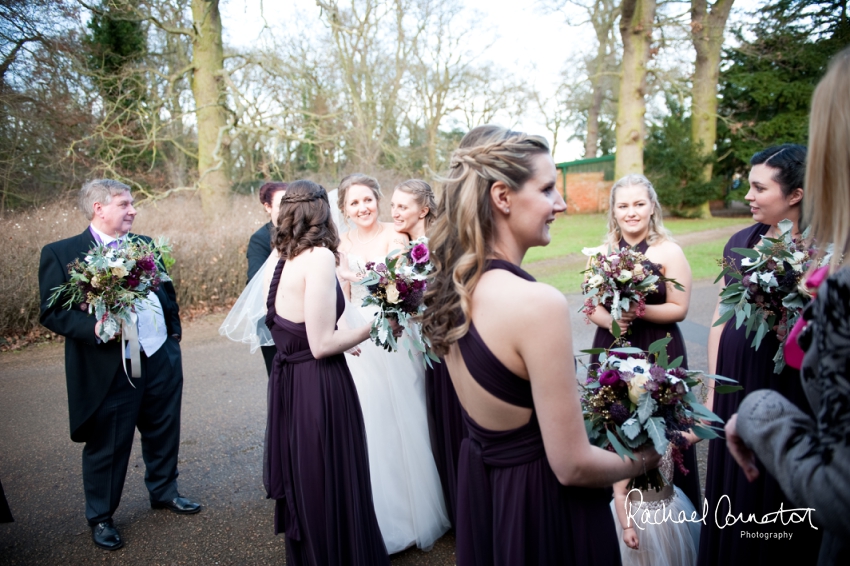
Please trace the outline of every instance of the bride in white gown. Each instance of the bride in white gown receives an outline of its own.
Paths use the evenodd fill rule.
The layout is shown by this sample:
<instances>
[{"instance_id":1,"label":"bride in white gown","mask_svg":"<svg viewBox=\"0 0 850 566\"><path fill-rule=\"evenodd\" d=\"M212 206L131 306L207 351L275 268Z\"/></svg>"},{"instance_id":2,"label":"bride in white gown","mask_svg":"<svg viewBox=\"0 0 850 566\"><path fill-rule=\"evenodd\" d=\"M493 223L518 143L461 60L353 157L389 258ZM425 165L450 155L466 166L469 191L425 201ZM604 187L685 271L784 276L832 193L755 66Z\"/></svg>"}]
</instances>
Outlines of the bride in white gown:
<instances>
[{"instance_id":1,"label":"bride in white gown","mask_svg":"<svg viewBox=\"0 0 850 566\"><path fill-rule=\"evenodd\" d=\"M426 410L423 360L418 352L411 360L401 338L399 352L388 352L369 342L362 344L358 355L346 354L346 358L358 392L365 423L374 506L387 550L392 554L414 545L428 551L449 526L441 485L431 449ZM351 230L341 235L339 278L345 282L351 301L343 318L344 324L355 325L373 317L376 307L360 307L367 289L357 283L368 261L382 262L390 251L404 248L407 237L394 231L392 225L378 222L379 184L369 176L355 174L342 179L339 189L338 205Z\"/></svg>"}]
</instances>

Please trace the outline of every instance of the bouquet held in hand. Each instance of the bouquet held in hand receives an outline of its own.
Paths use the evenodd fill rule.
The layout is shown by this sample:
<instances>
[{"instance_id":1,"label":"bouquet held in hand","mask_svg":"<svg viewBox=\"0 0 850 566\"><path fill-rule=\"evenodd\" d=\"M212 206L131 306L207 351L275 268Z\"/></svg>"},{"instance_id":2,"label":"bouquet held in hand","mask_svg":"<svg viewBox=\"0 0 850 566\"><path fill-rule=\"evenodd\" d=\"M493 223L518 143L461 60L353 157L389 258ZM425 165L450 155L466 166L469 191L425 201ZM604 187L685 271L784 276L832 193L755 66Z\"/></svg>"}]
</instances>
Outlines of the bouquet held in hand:
<instances>
[{"instance_id":1,"label":"bouquet held in hand","mask_svg":"<svg viewBox=\"0 0 850 566\"><path fill-rule=\"evenodd\" d=\"M581 403L587 433L592 444L617 453L621 456L636 459L633 451L652 444L658 454L664 454L672 443L672 459L683 474L690 472L683 465L683 452L689 445L683 433L690 430L698 437L706 439L717 438L719 428L705 423L722 423L722 419L706 408L697 397L695 390L705 377L735 383L732 379L719 376L706 376L698 371L681 369L682 357L668 360L666 348L671 339L669 336L652 343L647 352L631 347L587 350L583 352L599 355L599 366L589 368L588 377L581 390ZM628 489L659 490L664 486L672 483L672 478L665 478L657 468L635 478L630 483ZM735 385L715 386L715 393L726 393L742 389Z\"/></svg>"},{"instance_id":2,"label":"bouquet held in hand","mask_svg":"<svg viewBox=\"0 0 850 566\"><path fill-rule=\"evenodd\" d=\"M773 358L775 373L780 373L785 366L784 351L782 344L811 298L810 292L800 283L817 255L816 248L804 245L808 235L808 229L798 238L793 237L793 222L787 219L779 222L780 235L775 238L764 238L754 249L733 247L732 251L744 256L742 263L743 271L733 263L724 260L722 270L715 283L728 274L735 281L725 287L720 295L719 318L713 326L722 325L735 316L736 329L746 324L747 339L755 329L755 336L751 344L757 351L768 332L774 332L779 340L779 346ZM828 263L831 254L827 253L823 260L824 264Z\"/></svg>"},{"instance_id":3,"label":"bouquet held in hand","mask_svg":"<svg viewBox=\"0 0 850 566\"><path fill-rule=\"evenodd\" d=\"M134 324L135 303L148 297L149 292L157 290L161 283L171 280L158 260L169 261L171 248L164 239L150 242L134 237L129 237L121 247L116 248L100 243L90 250L83 260L78 259L68 265L69 281L54 289L48 300L48 307L65 298L62 307L67 309L80 308L95 316L100 323L97 336L105 342L119 334L122 327L121 323Z\"/></svg>"},{"instance_id":4,"label":"bouquet held in hand","mask_svg":"<svg viewBox=\"0 0 850 566\"><path fill-rule=\"evenodd\" d=\"M422 237L409 243L406 249L401 253L396 250L390 253L382 263L368 262L365 266L365 276L356 284L365 285L370 293L364 298L362 306L376 305L380 309L372 322L370 333L371 340L377 345L389 351L397 351L398 345L390 327L389 320L394 318L407 331L409 342L417 350L423 354L426 364L430 365L432 361L439 361L432 351L430 341L422 335L419 324L412 319L424 311L423 299L427 285L426 279L433 267L427 245L427 238Z\"/></svg>"},{"instance_id":5,"label":"bouquet held in hand","mask_svg":"<svg viewBox=\"0 0 850 566\"><path fill-rule=\"evenodd\" d=\"M622 314L634 304L636 316L641 317L645 314L646 296L656 291L659 284L672 283L677 290L685 290L677 281L659 276L660 270L642 253L633 247L624 247L613 252L609 247L608 253L596 252L592 249L586 248L581 251L590 257L588 269L582 272L586 274L585 281L581 284L584 300L582 311L588 318L600 304L609 311L614 321L612 328L617 325L616 321L622 318Z\"/></svg>"}]
</instances>

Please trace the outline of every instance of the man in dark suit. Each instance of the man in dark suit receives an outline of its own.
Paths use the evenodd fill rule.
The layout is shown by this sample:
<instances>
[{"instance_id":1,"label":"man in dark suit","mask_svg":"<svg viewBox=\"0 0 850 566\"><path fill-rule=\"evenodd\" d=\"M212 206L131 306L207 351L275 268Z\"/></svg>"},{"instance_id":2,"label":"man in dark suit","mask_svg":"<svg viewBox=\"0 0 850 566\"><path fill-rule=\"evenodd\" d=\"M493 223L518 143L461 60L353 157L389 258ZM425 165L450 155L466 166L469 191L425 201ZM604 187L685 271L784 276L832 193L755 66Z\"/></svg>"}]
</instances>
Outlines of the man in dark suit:
<instances>
[{"instance_id":1,"label":"man in dark suit","mask_svg":"<svg viewBox=\"0 0 850 566\"><path fill-rule=\"evenodd\" d=\"M268 182L261 186L259 193L259 199L270 216L271 220L262 226L251 236L247 250L248 268L247 276L249 281L255 276L271 254L271 239L273 231L273 226L277 226L277 218L279 211L280 200L284 195L288 184L281 182ZM273 361L276 351L276 346L261 346L268 375L270 375ZM260 319L260 324L265 324L264 319Z\"/></svg>"},{"instance_id":2,"label":"man in dark suit","mask_svg":"<svg viewBox=\"0 0 850 566\"><path fill-rule=\"evenodd\" d=\"M102 342L96 333L101 323L81 308L65 309L63 299L48 307L51 291L69 280L68 264L83 258L98 242L119 248L130 232L136 213L129 187L114 180L102 179L88 182L81 188L79 205L92 224L80 235L47 245L42 249L39 271L41 309L40 322L49 329L65 337L65 365L69 407L71 440L85 443L82 454L82 471L86 504L86 515L95 544L112 551L125 544L111 517L119 505L136 427L140 430L143 456L146 468L145 479L152 508L164 508L180 514L198 513L201 507L178 493L176 481L183 379L180 345L181 327L175 289L170 282L163 283L158 290L136 304L139 340L141 347L141 377L130 379L122 363L121 337ZM127 358L127 372L132 373L132 362Z\"/></svg>"}]
</instances>

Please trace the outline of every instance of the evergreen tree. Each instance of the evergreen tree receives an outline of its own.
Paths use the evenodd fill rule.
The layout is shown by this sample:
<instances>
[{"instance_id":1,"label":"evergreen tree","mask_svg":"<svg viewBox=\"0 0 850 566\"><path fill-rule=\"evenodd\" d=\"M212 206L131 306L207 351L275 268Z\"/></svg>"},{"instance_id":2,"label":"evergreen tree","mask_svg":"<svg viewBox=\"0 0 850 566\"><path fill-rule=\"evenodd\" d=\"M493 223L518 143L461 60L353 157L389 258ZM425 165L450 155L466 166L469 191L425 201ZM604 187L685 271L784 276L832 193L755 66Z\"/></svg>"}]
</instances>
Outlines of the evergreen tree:
<instances>
[{"instance_id":1,"label":"evergreen tree","mask_svg":"<svg viewBox=\"0 0 850 566\"><path fill-rule=\"evenodd\" d=\"M808 136L808 116L813 90L825 71L830 58L850 42L850 27L847 16L847 1L775 0L758 11L758 19L750 29L737 29L738 47L726 50L721 77L717 153L720 158L714 175L722 177L727 185L734 174L744 172L752 155L768 146L789 142L805 144Z\"/></svg>"},{"instance_id":2,"label":"evergreen tree","mask_svg":"<svg viewBox=\"0 0 850 566\"><path fill-rule=\"evenodd\" d=\"M644 157L647 175L655 187L662 205L668 208L672 214L682 216L696 216L700 214L699 206L715 197L717 193L717 185L715 181L706 182L703 174L706 164L714 159L714 155L705 155L701 144L695 144L691 137L691 114L685 114L683 105L668 94L666 101L669 112L660 124L651 124L646 141Z\"/></svg>"},{"instance_id":3,"label":"evergreen tree","mask_svg":"<svg viewBox=\"0 0 850 566\"><path fill-rule=\"evenodd\" d=\"M88 49L87 58L88 68L92 71L94 80L101 90L101 94L112 102L120 104L125 107L139 101L144 95L144 76L137 76L132 67L145 56L147 51L146 33L141 22L136 18L131 18L131 10L136 7L137 0L102 0L100 11L93 11L87 27L89 31L83 42Z\"/></svg>"}]
</instances>

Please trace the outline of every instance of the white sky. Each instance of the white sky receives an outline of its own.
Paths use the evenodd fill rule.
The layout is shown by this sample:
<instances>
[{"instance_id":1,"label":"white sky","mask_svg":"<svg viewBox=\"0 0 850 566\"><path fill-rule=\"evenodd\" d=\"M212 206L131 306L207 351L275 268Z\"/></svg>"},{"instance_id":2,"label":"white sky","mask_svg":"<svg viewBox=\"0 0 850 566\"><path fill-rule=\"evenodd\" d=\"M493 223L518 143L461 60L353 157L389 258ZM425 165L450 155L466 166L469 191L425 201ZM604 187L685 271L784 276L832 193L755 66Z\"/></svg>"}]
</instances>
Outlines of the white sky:
<instances>
[{"instance_id":1,"label":"white sky","mask_svg":"<svg viewBox=\"0 0 850 566\"><path fill-rule=\"evenodd\" d=\"M577 54L589 52L594 49L593 32L590 26L574 27L568 26L562 13L547 15L540 10L535 0L465 0L464 5L479 12L472 29L479 45L490 45L483 57L506 69L547 96L551 96L566 61ZM226 44L247 47L262 40L262 33L271 33L267 28L264 32L260 6L269 28L296 25L303 28L319 24L319 10L314 0L222 0L221 10ZM570 132L560 135L555 158L556 162L568 161L582 158L583 146L578 142L566 142ZM504 124L526 132L544 135L552 141L536 111L529 111L519 124ZM736 5L752 9L758 4L758 0L737 0ZM683 1L683 11L688 8Z\"/></svg>"}]
</instances>

